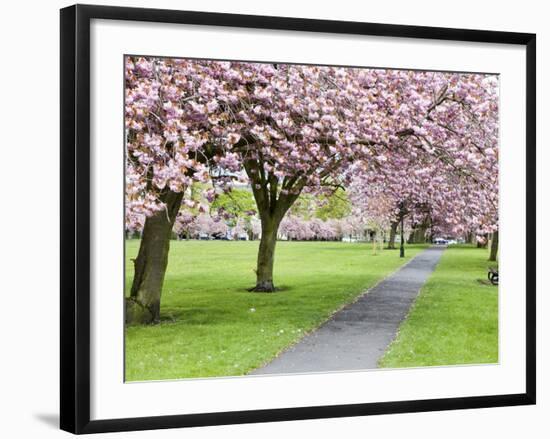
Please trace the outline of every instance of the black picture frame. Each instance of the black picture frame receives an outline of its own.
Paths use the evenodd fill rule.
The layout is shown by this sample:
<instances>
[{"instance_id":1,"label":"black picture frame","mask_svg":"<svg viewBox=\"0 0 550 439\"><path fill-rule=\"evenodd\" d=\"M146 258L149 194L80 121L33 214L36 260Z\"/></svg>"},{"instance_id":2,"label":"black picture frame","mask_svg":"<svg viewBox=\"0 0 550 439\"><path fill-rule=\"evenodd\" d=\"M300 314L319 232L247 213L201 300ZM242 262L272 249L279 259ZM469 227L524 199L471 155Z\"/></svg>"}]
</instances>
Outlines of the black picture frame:
<instances>
[{"instance_id":1,"label":"black picture frame","mask_svg":"<svg viewBox=\"0 0 550 439\"><path fill-rule=\"evenodd\" d=\"M276 421L459 409L535 404L536 396L535 304L536 268L536 194L535 190L536 136L536 34L351 22L167 10L83 5L74 5L61 10L60 48L61 52L60 74L61 96L60 128L61 134L61 243L61 263L60 382L60 427L75 434ZM120 419L90 420L90 147L90 23L91 19L121 20L299 31L457 41L511 44L526 46L526 145L527 151L526 246L526 392L515 394L422 400L213 413L188 414Z\"/></svg>"}]
</instances>

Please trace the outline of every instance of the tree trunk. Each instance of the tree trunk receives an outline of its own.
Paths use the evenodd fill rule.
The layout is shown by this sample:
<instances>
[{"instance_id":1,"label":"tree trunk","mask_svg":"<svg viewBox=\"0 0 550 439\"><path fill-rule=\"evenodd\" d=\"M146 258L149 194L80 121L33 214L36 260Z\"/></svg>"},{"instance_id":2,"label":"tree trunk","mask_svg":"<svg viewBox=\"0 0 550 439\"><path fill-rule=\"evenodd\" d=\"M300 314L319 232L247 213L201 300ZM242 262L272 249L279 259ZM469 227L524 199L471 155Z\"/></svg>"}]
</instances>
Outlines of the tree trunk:
<instances>
[{"instance_id":1,"label":"tree trunk","mask_svg":"<svg viewBox=\"0 0 550 439\"><path fill-rule=\"evenodd\" d=\"M416 225L413 225L408 238L407 243L408 244L412 244L416 243L417 238L418 234L418 229L419 225L418 224L414 224Z\"/></svg>"},{"instance_id":2,"label":"tree trunk","mask_svg":"<svg viewBox=\"0 0 550 439\"><path fill-rule=\"evenodd\" d=\"M307 181L304 176L297 176L280 180L274 173L265 171L263 159L260 153L260 157L249 157L243 162L245 170L251 182L251 187L260 217L262 229L258 253L256 273L257 278L255 286L248 291L263 292L272 292L276 291L273 279L274 253L277 240L279 224L288 210L298 198Z\"/></svg>"},{"instance_id":3,"label":"tree trunk","mask_svg":"<svg viewBox=\"0 0 550 439\"><path fill-rule=\"evenodd\" d=\"M408 244L417 244L426 243L426 233L428 229L428 224L426 220L424 222L416 224L411 232L409 236Z\"/></svg>"},{"instance_id":4,"label":"tree trunk","mask_svg":"<svg viewBox=\"0 0 550 439\"><path fill-rule=\"evenodd\" d=\"M261 292L272 292L276 291L273 280L273 276L274 256L277 239L278 228L280 222L271 218L262 219L262 231L258 253L256 273L257 278L255 287L252 288L248 291Z\"/></svg>"},{"instance_id":5,"label":"tree trunk","mask_svg":"<svg viewBox=\"0 0 550 439\"><path fill-rule=\"evenodd\" d=\"M429 226L425 223L423 223L419 228L417 232L416 239L416 243L426 243L426 235L428 227Z\"/></svg>"},{"instance_id":6,"label":"tree trunk","mask_svg":"<svg viewBox=\"0 0 550 439\"><path fill-rule=\"evenodd\" d=\"M397 232L398 222L396 221L391 223L390 234L387 248L390 249L395 249L395 240Z\"/></svg>"},{"instance_id":7,"label":"tree trunk","mask_svg":"<svg viewBox=\"0 0 550 439\"><path fill-rule=\"evenodd\" d=\"M498 230L494 232L493 231L490 253L489 261L495 261L497 260L497 256L499 243L499 234Z\"/></svg>"},{"instance_id":8,"label":"tree trunk","mask_svg":"<svg viewBox=\"0 0 550 439\"><path fill-rule=\"evenodd\" d=\"M127 324L149 324L158 322L160 318L160 304L162 288L167 267L171 233L175 218L179 210L184 193L178 193L167 191L159 198L167 205L165 209L146 219L143 231L138 255L134 262L134 277L131 289L131 295L126 301L126 314L125 319Z\"/></svg>"}]
</instances>

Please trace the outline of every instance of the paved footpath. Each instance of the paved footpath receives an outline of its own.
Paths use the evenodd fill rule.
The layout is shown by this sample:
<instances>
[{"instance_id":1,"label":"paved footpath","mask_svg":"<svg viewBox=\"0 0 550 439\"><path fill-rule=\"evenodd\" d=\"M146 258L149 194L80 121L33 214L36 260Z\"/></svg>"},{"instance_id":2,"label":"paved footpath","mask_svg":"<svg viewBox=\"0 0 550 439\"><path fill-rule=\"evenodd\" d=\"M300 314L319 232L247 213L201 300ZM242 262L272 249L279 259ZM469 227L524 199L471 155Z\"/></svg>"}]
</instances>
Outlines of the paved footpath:
<instances>
[{"instance_id":1,"label":"paved footpath","mask_svg":"<svg viewBox=\"0 0 550 439\"><path fill-rule=\"evenodd\" d=\"M377 368L377 362L395 337L400 324L407 314L419 291L438 263L444 250L442 247L431 247L422 252L400 269L366 292L355 302L346 306L319 328L282 353L267 365L251 372L251 374L275 374L366 369Z\"/></svg>"}]
</instances>

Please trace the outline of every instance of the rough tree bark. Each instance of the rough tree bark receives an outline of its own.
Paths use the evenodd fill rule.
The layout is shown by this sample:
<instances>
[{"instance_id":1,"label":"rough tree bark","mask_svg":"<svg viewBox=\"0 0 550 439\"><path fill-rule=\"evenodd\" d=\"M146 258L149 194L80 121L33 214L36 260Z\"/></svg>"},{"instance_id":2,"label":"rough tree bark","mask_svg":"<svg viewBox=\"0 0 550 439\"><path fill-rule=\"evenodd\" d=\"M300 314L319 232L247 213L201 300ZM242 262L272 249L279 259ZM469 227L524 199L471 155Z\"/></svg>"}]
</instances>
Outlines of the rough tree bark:
<instances>
[{"instance_id":1,"label":"rough tree bark","mask_svg":"<svg viewBox=\"0 0 550 439\"><path fill-rule=\"evenodd\" d=\"M263 214L265 219L262 218L262 233L260 241L257 259L257 264L256 273L257 277L256 284L250 291L261 292L272 292L276 291L273 279L274 256L277 239L277 233L280 222L281 221L271 217L267 214Z\"/></svg>"},{"instance_id":2,"label":"rough tree bark","mask_svg":"<svg viewBox=\"0 0 550 439\"><path fill-rule=\"evenodd\" d=\"M498 230L494 232L493 231L490 253L489 261L495 261L497 260L497 256L499 243L499 234Z\"/></svg>"},{"instance_id":3,"label":"rough tree bark","mask_svg":"<svg viewBox=\"0 0 550 439\"><path fill-rule=\"evenodd\" d=\"M395 221L391 223L389 239L387 248L390 249L395 249L395 240L397 232L398 223L399 222Z\"/></svg>"},{"instance_id":4,"label":"rough tree bark","mask_svg":"<svg viewBox=\"0 0 550 439\"><path fill-rule=\"evenodd\" d=\"M255 292L275 292L276 288L273 279L274 257L279 225L288 210L298 198L304 186L306 179L299 177L285 178L281 183L273 173L265 174L263 162L254 160L246 160L243 165L252 183L252 190L260 217L262 230L258 252L256 272L256 285L248 290Z\"/></svg>"},{"instance_id":5,"label":"rough tree bark","mask_svg":"<svg viewBox=\"0 0 550 439\"><path fill-rule=\"evenodd\" d=\"M160 318L160 307L161 295L168 259L171 231L182 201L183 193L177 193L167 190L161 194L160 198L166 205L166 209L146 219L143 231L138 255L134 262L134 277L130 297L126 299L126 312L125 319L127 324L149 324L158 322Z\"/></svg>"}]
</instances>

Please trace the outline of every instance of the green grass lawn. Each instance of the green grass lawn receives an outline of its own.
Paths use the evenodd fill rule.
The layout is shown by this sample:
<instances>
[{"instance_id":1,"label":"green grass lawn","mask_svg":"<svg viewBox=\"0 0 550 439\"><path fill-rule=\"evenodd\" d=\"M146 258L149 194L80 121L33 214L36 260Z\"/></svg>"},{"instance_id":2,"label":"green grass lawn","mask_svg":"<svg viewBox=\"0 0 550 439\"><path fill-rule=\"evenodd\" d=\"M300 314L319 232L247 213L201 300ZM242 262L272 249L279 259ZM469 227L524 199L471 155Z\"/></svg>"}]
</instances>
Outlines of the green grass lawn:
<instances>
[{"instance_id":1,"label":"green grass lawn","mask_svg":"<svg viewBox=\"0 0 550 439\"><path fill-rule=\"evenodd\" d=\"M486 280L487 267L497 265L488 261L488 250L465 246L456 246L446 250L439 264L421 291L407 318L401 325L398 336L379 363L380 367L404 367L446 365L492 363L498 362L498 287L482 284L478 280Z\"/></svg>"},{"instance_id":2,"label":"green grass lawn","mask_svg":"<svg viewBox=\"0 0 550 439\"><path fill-rule=\"evenodd\" d=\"M196 241L172 241L161 306L161 323L153 326L134 326L126 328L126 377L127 381L241 375L268 362L282 350L322 323L336 310L382 279L419 252L424 246L408 246L406 259L399 259L399 250L384 250L373 256L370 244L334 242L281 242L277 244L275 267L275 283L282 290L272 294L246 292L246 288L253 286L255 282L254 272L258 242ZM127 244L126 287L128 294L133 274L131 259L137 255L139 240L128 240Z\"/></svg>"}]
</instances>

